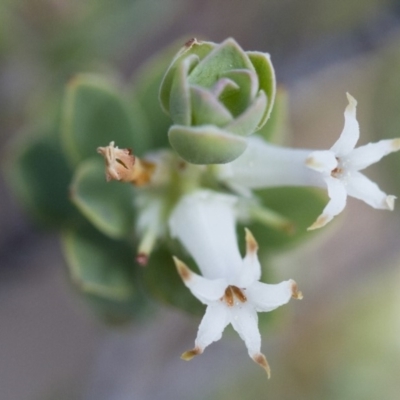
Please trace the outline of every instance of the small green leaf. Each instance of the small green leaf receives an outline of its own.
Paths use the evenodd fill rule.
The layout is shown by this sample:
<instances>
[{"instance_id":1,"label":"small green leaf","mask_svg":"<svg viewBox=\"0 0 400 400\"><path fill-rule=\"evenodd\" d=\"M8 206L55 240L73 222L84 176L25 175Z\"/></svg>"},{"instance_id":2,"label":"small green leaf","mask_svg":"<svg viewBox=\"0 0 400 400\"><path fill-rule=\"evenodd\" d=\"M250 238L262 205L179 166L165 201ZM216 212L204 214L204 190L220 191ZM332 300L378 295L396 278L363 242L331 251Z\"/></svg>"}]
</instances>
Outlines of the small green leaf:
<instances>
[{"instance_id":1,"label":"small green leaf","mask_svg":"<svg viewBox=\"0 0 400 400\"><path fill-rule=\"evenodd\" d=\"M72 281L80 292L81 291L99 314L108 321L119 322L127 321L136 315L144 306L144 299L141 293L136 270L137 266L130 246L122 242L109 239L89 225L84 225L77 229L70 229L63 232L62 239L64 253Z\"/></svg>"},{"instance_id":2,"label":"small green leaf","mask_svg":"<svg viewBox=\"0 0 400 400\"><path fill-rule=\"evenodd\" d=\"M184 285L177 271L173 261L171 253L166 250L160 249L153 253L150 259L149 265L142 270L144 283L147 290L152 296L160 301L196 315L204 315L204 307L191 293Z\"/></svg>"},{"instance_id":3,"label":"small green leaf","mask_svg":"<svg viewBox=\"0 0 400 400\"><path fill-rule=\"evenodd\" d=\"M190 91L190 95L192 103L192 125L198 125L209 124L221 127L229 123L233 118L229 111L224 106L210 91L197 86L191 86Z\"/></svg>"},{"instance_id":4,"label":"small green leaf","mask_svg":"<svg viewBox=\"0 0 400 400\"><path fill-rule=\"evenodd\" d=\"M78 168L74 176L71 187L71 198L78 208L92 224L105 234L111 237L117 238L127 236L133 229L133 220L134 216L133 209L133 191L131 185L124 183L114 181L106 182L105 175L105 169L103 160L99 158L97 159L90 159L82 163Z\"/></svg>"},{"instance_id":5,"label":"small green leaf","mask_svg":"<svg viewBox=\"0 0 400 400\"><path fill-rule=\"evenodd\" d=\"M221 101L230 111L234 117L237 117L245 111L254 100L258 92L258 79L256 73L252 70L232 70L224 74L224 77L236 83L240 90L232 91L220 96Z\"/></svg>"},{"instance_id":6,"label":"small green leaf","mask_svg":"<svg viewBox=\"0 0 400 400\"><path fill-rule=\"evenodd\" d=\"M77 213L70 201L68 192L72 173L62 152L57 136L50 130L44 129L27 133L15 142L6 156L5 172L9 182L20 201L26 208L40 222L52 226L57 226L70 223Z\"/></svg>"},{"instance_id":7,"label":"small green leaf","mask_svg":"<svg viewBox=\"0 0 400 400\"><path fill-rule=\"evenodd\" d=\"M241 48L234 39L229 38L216 47L194 68L189 77L190 84L195 84L207 88L212 88L215 83L229 71L240 69L247 69L254 70L253 66L245 52Z\"/></svg>"},{"instance_id":8,"label":"small green leaf","mask_svg":"<svg viewBox=\"0 0 400 400\"><path fill-rule=\"evenodd\" d=\"M192 67L198 63L198 57L194 55L190 55L181 62L177 67L175 76L172 85L170 95L170 102L169 107L170 115L175 124L190 126L191 122L191 107L189 86L187 77Z\"/></svg>"},{"instance_id":9,"label":"small green leaf","mask_svg":"<svg viewBox=\"0 0 400 400\"><path fill-rule=\"evenodd\" d=\"M258 129L259 129L265 124L269 117L273 107L275 99L276 89L276 81L274 69L272 64L270 58L269 54L258 52L246 52L253 65L255 69L259 79L259 89L264 91L266 93L268 102L268 106L259 124Z\"/></svg>"},{"instance_id":10,"label":"small green leaf","mask_svg":"<svg viewBox=\"0 0 400 400\"><path fill-rule=\"evenodd\" d=\"M313 233L307 231L307 229L316 219L321 213L327 201L326 196L322 190L310 188L299 188L285 187L260 190L256 192L257 197L261 199L264 206L275 211L286 218L293 223L294 233L290 234L280 231L266 225L255 222L247 226L252 232L260 244L260 248L266 253L296 244L302 240L313 237Z\"/></svg>"},{"instance_id":11,"label":"small green leaf","mask_svg":"<svg viewBox=\"0 0 400 400\"><path fill-rule=\"evenodd\" d=\"M233 135L212 125L205 125L197 127L189 127L173 125L169 131L169 138L171 145L183 159L193 164L216 164L227 163L236 159L239 155L243 153L247 146L246 140L239 136Z\"/></svg>"},{"instance_id":12,"label":"small green leaf","mask_svg":"<svg viewBox=\"0 0 400 400\"><path fill-rule=\"evenodd\" d=\"M120 148L133 148L136 154L142 154L148 147L149 136L146 127L142 122L144 118L138 112L136 116L134 107L128 108L128 103L113 84L100 76L86 74L82 74L77 76L68 84L63 107L62 122L62 132L63 144L70 160L75 164L94 155L98 146L106 146L113 140Z\"/></svg>"},{"instance_id":13,"label":"small green leaf","mask_svg":"<svg viewBox=\"0 0 400 400\"><path fill-rule=\"evenodd\" d=\"M262 90L258 96L252 104L239 116L235 119L228 125L224 127L224 129L235 134L243 136L248 136L256 131L265 109L267 105L267 99L265 94Z\"/></svg>"},{"instance_id":14,"label":"small green leaf","mask_svg":"<svg viewBox=\"0 0 400 400\"><path fill-rule=\"evenodd\" d=\"M182 60L187 57L193 54L193 55L197 56L199 60L202 60L212 49L216 47L216 44L211 42L198 41L194 39L186 43L180 50L172 61L165 74L161 83L159 95L160 104L165 113L169 115L170 109L170 95L171 89L177 68Z\"/></svg>"}]
</instances>

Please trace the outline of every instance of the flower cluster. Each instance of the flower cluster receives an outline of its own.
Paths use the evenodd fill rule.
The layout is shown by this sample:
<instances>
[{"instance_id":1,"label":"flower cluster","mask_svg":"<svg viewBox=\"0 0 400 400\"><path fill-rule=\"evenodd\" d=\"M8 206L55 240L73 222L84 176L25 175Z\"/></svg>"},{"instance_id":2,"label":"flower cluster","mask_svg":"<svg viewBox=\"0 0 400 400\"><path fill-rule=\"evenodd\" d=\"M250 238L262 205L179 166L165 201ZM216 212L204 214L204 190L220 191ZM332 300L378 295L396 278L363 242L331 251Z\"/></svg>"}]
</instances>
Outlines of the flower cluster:
<instances>
[{"instance_id":1,"label":"flower cluster","mask_svg":"<svg viewBox=\"0 0 400 400\"><path fill-rule=\"evenodd\" d=\"M210 173L216 182L230 189L230 194L202 188L200 183L193 185L181 195L164 220L159 216L162 203L159 191L153 199L146 190L161 186L156 174L171 168L159 157L153 157L152 162L135 158L128 151L115 148L113 143L98 151L106 157L106 178L120 179L127 174L136 178L128 180L138 186L147 183L141 191L148 194L141 215L152 215L156 226L166 224L169 236L178 240L186 251L195 261L202 275L192 272L178 257L173 257L178 272L184 284L199 301L207 306L205 314L200 324L194 348L182 354L182 359L189 360L202 353L207 346L220 339L226 326L230 323L245 343L250 357L270 374L268 362L261 352L261 337L258 328L257 312L267 312L287 303L292 298L301 299L302 295L293 279L276 284L260 283L261 269L257 254L258 245L251 232L246 228L246 255L242 258L237 245L236 224L241 218L244 199L253 199L257 197L253 190L278 186L304 186L327 187L330 200L319 217L308 229L312 230L323 227L344 209L347 195L360 199L375 208L393 210L395 197L384 193L372 182L358 171L380 160L383 156L400 149L400 139L385 140L353 149L359 137L359 128L356 116L356 100L348 94L349 104L345 111L345 125L340 137L330 150L319 151L287 148L273 145L256 136L249 139L247 148L244 153L232 162L209 167L191 165L192 171L186 178L193 181L195 177ZM152 218L139 218L140 225ZM163 184L167 192L172 189L163 180ZM159 211L153 210L156 202Z\"/></svg>"}]
</instances>

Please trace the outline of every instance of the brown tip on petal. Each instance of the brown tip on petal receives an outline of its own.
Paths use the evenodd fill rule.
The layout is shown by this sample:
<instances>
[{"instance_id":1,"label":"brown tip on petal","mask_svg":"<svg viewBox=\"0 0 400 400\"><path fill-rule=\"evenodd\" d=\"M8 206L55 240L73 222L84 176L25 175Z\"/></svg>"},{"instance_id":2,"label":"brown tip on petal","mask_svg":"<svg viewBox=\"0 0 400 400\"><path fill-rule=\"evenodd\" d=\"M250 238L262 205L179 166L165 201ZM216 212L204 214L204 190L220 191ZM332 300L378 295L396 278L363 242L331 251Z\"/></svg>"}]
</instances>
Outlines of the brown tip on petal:
<instances>
[{"instance_id":1,"label":"brown tip on petal","mask_svg":"<svg viewBox=\"0 0 400 400\"><path fill-rule=\"evenodd\" d=\"M260 353L253 356L253 360L258 364L266 371L268 378L269 380L271 376L271 372L270 367L267 361L265 356L261 353Z\"/></svg>"},{"instance_id":2,"label":"brown tip on petal","mask_svg":"<svg viewBox=\"0 0 400 400\"><path fill-rule=\"evenodd\" d=\"M195 348L189 351L184 352L181 356L181 359L186 361L190 361L192 359L196 356L202 354L203 350L198 347L195 347Z\"/></svg>"},{"instance_id":3,"label":"brown tip on petal","mask_svg":"<svg viewBox=\"0 0 400 400\"><path fill-rule=\"evenodd\" d=\"M258 244L250 230L247 228L245 228L245 230L246 250L247 254L254 254L257 252L258 248Z\"/></svg>"},{"instance_id":4,"label":"brown tip on petal","mask_svg":"<svg viewBox=\"0 0 400 400\"><path fill-rule=\"evenodd\" d=\"M318 229L326 225L330 220L330 218L326 215L320 215L315 222L309 227L306 229L309 231L313 230Z\"/></svg>"},{"instance_id":5,"label":"brown tip on petal","mask_svg":"<svg viewBox=\"0 0 400 400\"><path fill-rule=\"evenodd\" d=\"M173 259L178 272L181 277L183 281L187 281L191 279L192 273L188 267L180 260L177 257L173 256Z\"/></svg>"},{"instance_id":6,"label":"brown tip on petal","mask_svg":"<svg viewBox=\"0 0 400 400\"><path fill-rule=\"evenodd\" d=\"M136 257L136 260L139 265L143 267L147 265L148 263L149 258L148 254L143 253L139 253Z\"/></svg>"},{"instance_id":7,"label":"brown tip on petal","mask_svg":"<svg viewBox=\"0 0 400 400\"><path fill-rule=\"evenodd\" d=\"M292 292L292 298L300 300L303 299L303 295L301 291L298 290L298 287L296 282L294 281L292 281L292 288L291 286Z\"/></svg>"},{"instance_id":8,"label":"brown tip on petal","mask_svg":"<svg viewBox=\"0 0 400 400\"><path fill-rule=\"evenodd\" d=\"M396 196L390 195L388 195L385 200L387 206L390 211L393 211L394 209L395 202Z\"/></svg>"},{"instance_id":9,"label":"brown tip on petal","mask_svg":"<svg viewBox=\"0 0 400 400\"><path fill-rule=\"evenodd\" d=\"M396 138L398 139L393 139L391 144L392 146L393 151L397 151L400 150L400 138Z\"/></svg>"}]
</instances>

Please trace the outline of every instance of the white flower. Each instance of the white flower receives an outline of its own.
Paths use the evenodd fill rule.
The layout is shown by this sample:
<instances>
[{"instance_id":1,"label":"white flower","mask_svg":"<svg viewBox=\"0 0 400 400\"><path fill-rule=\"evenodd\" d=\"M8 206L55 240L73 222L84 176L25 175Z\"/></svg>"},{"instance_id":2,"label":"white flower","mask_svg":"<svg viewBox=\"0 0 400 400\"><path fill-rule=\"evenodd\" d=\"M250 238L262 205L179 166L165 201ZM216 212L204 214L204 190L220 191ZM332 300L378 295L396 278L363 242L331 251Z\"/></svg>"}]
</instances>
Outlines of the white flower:
<instances>
[{"instance_id":1,"label":"white flower","mask_svg":"<svg viewBox=\"0 0 400 400\"><path fill-rule=\"evenodd\" d=\"M302 298L301 293L297 291L297 285L292 279L278 284L267 284L259 282L261 275L261 268L257 255L258 245L250 231L246 229L246 256L242 259L236 241L234 205L237 199L233 196L219 194L209 191L198 191L184 197L176 207L169 221L171 236L178 238L196 262L203 276L194 273L181 261L174 257L177 269L185 284L196 298L208 306L201 322L193 350L184 353L181 358L188 360L203 352L207 346L221 338L224 329L230 323L244 341L252 359L264 368L269 376L271 371L265 357L261 352L261 337L258 328L258 319L257 312L267 312L287 303L291 297Z\"/></svg>"},{"instance_id":2,"label":"white flower","mask_svg":"<svg viewBox=\"0 0 400 400\"><path fill-rule=\"evenodd\" d=\"M359 137L359 127L356 117L356 101L351 95L347 93L349 103L345 111L345 125L339 138L329 151L313 151L306 160L306 166L322 174L324 180L327 186L330 200L323 212L309 229L316 229L325 225L343 210L346 204L347 195L360 199L374 208L393 210L395 197L382 192L377 185L359 171L377 162L383 157L400 149L400 139L384 140L359 147L354 149Z\"/></svg>"},{"instance_id":3,"label":"white flower","mask_svg":"<svg viewBox=\"0 0 400 400\"><path fill-rule=\"evenodd\" d=\"M330 150L320 151L284 148L267 143L260 138L249 138L249 144L244 154L231 163L223 165L217 167L217 178L236 192L246 196L251 196L251 189L256 189L280 186L306 186L327 187L330 200L322 214L308 229L315 229L324 226L344 209L348 195L364 201L375 208L393 210L395 197L382 192L376 184L371 181L359 171L377 162L385 155L400 150L400 139L382 140L376 143L371 143L354 149L359 137L359 127L356 117L356 100L347 93L349 103L345 111L345 125L340 137Z\"/></svg>"}]
</instances>

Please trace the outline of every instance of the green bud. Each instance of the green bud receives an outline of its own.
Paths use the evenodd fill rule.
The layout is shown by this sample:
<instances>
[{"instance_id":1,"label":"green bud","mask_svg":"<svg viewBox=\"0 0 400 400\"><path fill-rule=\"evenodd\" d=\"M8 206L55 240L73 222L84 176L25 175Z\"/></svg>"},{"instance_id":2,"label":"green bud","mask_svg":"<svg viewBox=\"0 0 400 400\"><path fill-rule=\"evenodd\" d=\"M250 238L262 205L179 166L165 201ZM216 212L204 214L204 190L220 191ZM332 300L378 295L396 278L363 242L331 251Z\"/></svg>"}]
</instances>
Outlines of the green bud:
<instances>
[{"instance_id":1,"label":"green bud","mask_svg":"<svg viewBox=\"0 0 400 400\"><path fill-rule=\"evenodd\" d=\"M174 124L169 131L169 139L172 146L184 160L196 164L226 163L232 161L244 152L246 145L245 137L262 128L269 117L274 101L276 88L274 70L268 54L257 52L246 52L231 38L219 44L191 39L175 56L162 81L159 94L162 109L172 118Z\"/></svg>"}]
</instances>

